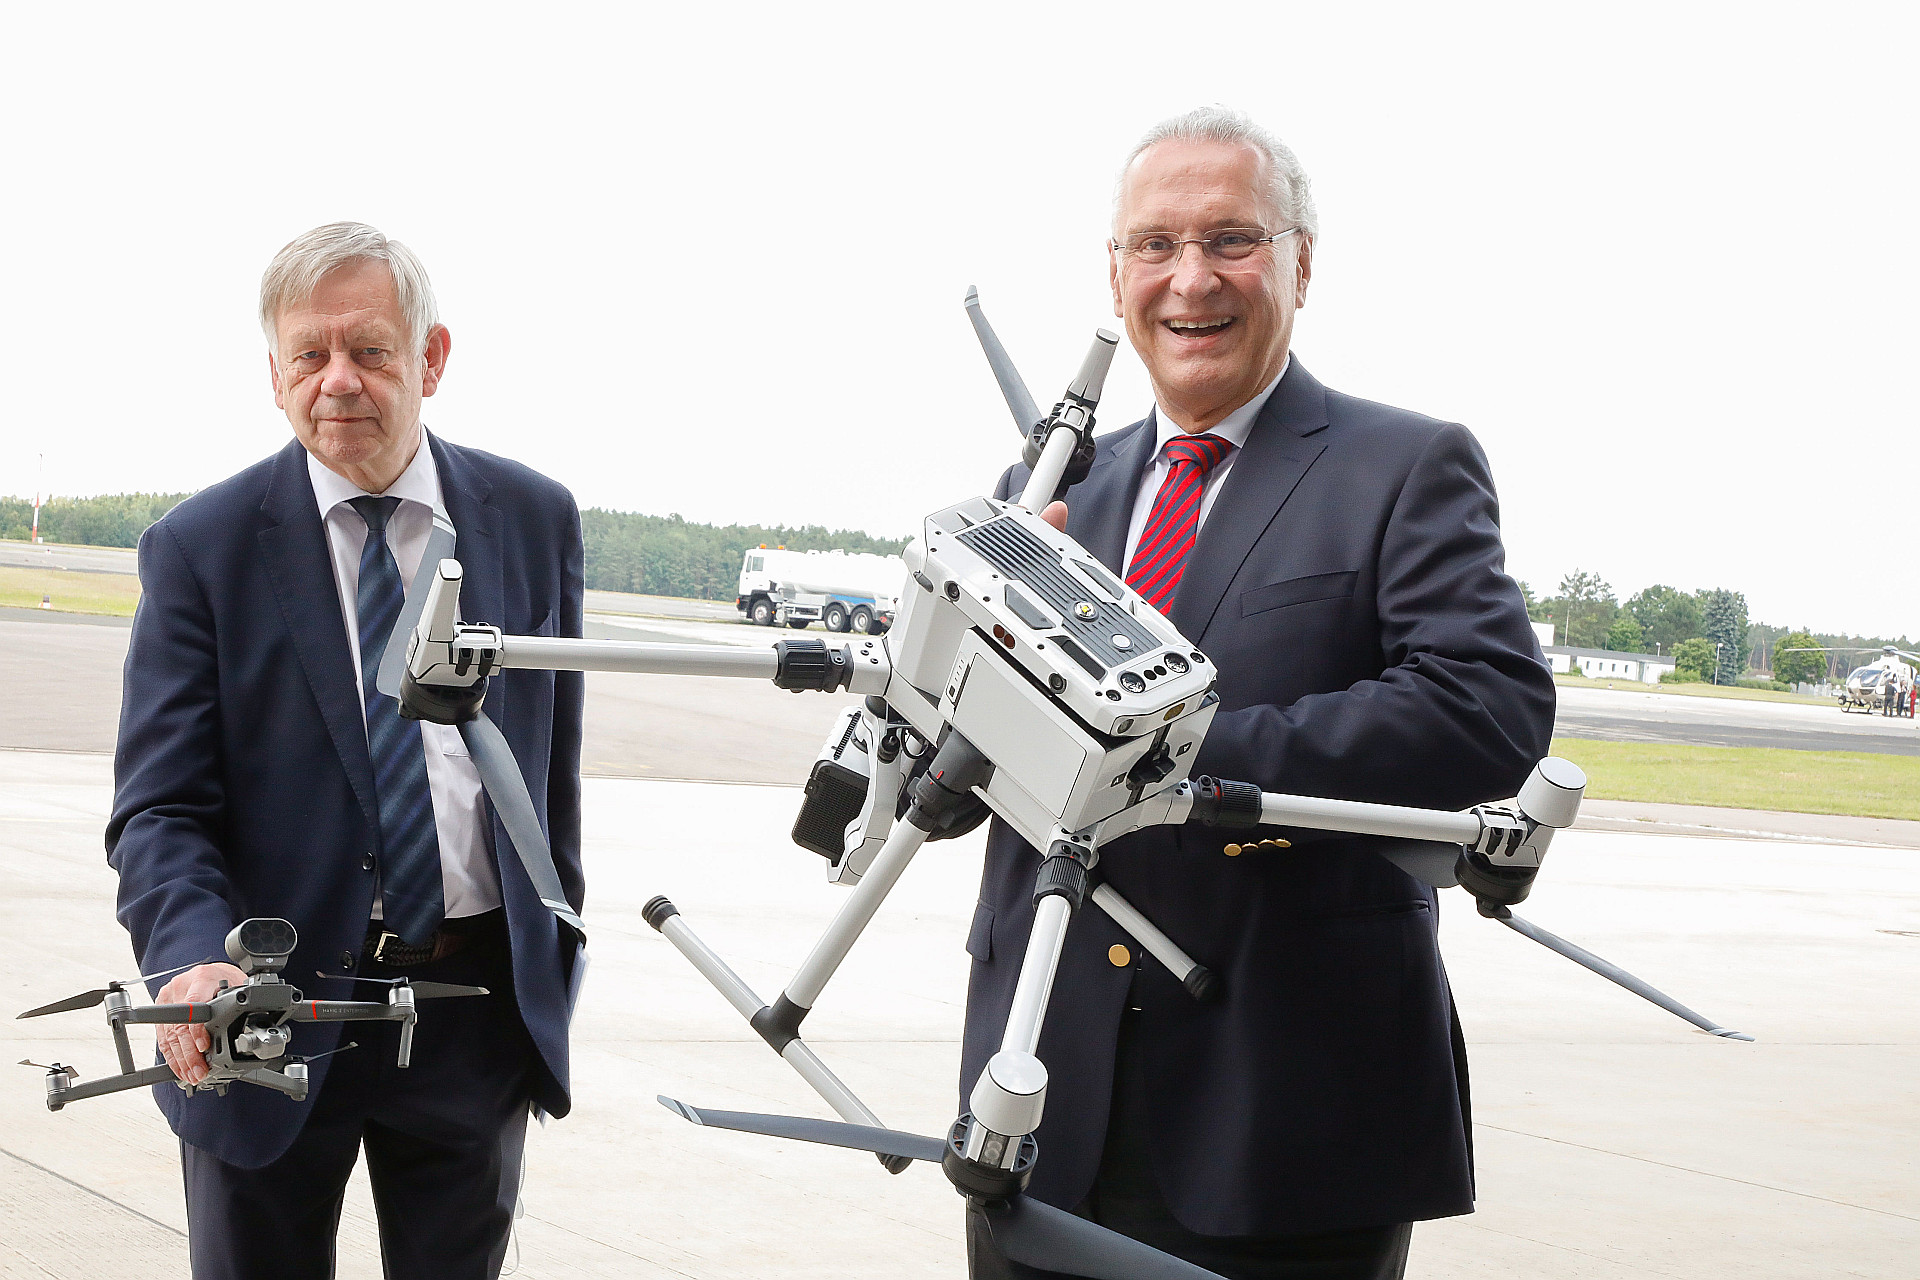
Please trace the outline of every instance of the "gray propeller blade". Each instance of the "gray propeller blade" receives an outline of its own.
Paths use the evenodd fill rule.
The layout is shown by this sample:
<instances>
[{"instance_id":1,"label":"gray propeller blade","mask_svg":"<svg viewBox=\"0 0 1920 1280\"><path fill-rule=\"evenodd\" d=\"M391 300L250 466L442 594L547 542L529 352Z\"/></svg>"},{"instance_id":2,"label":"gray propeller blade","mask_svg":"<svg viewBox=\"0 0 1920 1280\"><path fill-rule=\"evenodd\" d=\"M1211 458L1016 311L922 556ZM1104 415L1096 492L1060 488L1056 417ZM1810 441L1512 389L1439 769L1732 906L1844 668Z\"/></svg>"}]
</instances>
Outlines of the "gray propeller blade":
<instances>
[{"instance_id":1,"label":"gray propeller blade","mask_svg":"<svg viewBox=\"0 0 1920 1280\"><path fill-rule=\"evenodd\" d=\"M1510 928L1600 975L1717 1037L1752 1042L1754 1037L1719 1025L1622 969L1591 952L1504 910L1492 916Z\"/></svg>"},{"instance_id":2,"label":"gray propeller blade","mask_svg":"<svg viewBox=\"0 0 1920 1280\"><path fill-rule=\"evenodd\" d=\"M585 937L585 926L569 904L557 876L550 850L525 784L525 780L505 738L483 711L474 719L458 726L484 787L537 893L554 914Z\"/></svg>"},{"instance_id":3,"label":"gray propeller blade","mask_svg":"<svg viewBox=\"0 0 1920 1280\"><path fill-rule=\"evenodd\" d=\"M64 1072L78 1079L80 1073L70 1067L58 1063L48 1064L41 1064L28 1059L23 1059L17 1064L38 1068L43 1070Z\"/></svg>"},{"instance_id":4,"label":"gray propeller blade","mask_svg":"<svg viewBox=\"0 0 1920 1280\"><path fill-rule=\"evenodd\" d=\"M965 302L971 321L1020 434L1025 437L1040 420L1042 416L1025 383L980 307L977 288L970 285Z\"/></svg>"},{"instance_id":5,"label":"gray propeller blade","mask_svg":"<svg viewBox=\"0 0 1920 1280\"><path fill-rule=\"evenodd\" d=\"M417 999L428 999L487 995L491 992L485 987L427 981L412 981L407 984L414 993Z\"/></svg>"},{"instance_id":6,"label":"gray propeller blade","mask_svg":"<svg viewBox=\"0 0 1920 1280\"><path fill-rule=\"evenodd\" d=\"M1219 1275L1040 1201L1022 1195L1006 1202L987 1202L982 1208L995 1241L1008 1258L1027 1266L1098 1280L1223 1280Z\"/></svg>"},{"instance_id":7,"label":"gray propeller blade","mask_svg":"<svg viewBox=\"0 0 1920 1280\"><path fill-rule=\"evenodd\" d=\"M695 1124L769 1136L796 1139L882 1155L940 1163L947 1150L944 1140L887 1129L800 1117L698 1109L663 1095L656 1099L668 1109Z\"/></svg>"},{"instance_id":8,"label":"gray propeller blade","mask_svg":"<svg viewBox=\"0 0 1920 1280\"><path fill-rule=\"evenodd\" d=\"M102 1003L113 987L98 989L71 997L16 1015L16 1020L93 1007ZM208 961L189 962L170 969L148 974L118 983L119 987L123 989L137 983L170 976Z\"/></svg>"},{"instance_id":9,"label":"gray propeller blade","mask_svg":"<svg viewBox=\"0 0 1920 1280\"><path fill-rule=\"evenodd\" d=\"M104 988L77 995L15 1015L17 1020L88 1008L101 1004L110 992Z\"/></svg>"},{"instance_id":10,"label":"gray propeller blade","mask_svg":"<svg viewBox=\"0 0 1920 1280\"><path fill-rule=\"evenodd\" d=\"M454 528L439 511L435 510L429 540L392 632L389 636L376 677L376 687L380 693L395 698L399 696L411 637L419 622L437 567L441 560L453 557L457 548Z\"/></svg>"},{"instance_id":11,"label":"gray propeller blade","mask_svg":"<svg viewBox=\"0 0 1920 1280\"><path fill-rule=\"evenodd\" d=\"M1460 847L1456 845L1414 840L1394 840L1376 852L1422 883L1437 888L1453 887L1459 883L1455 870L1460 854Z\"/></svg>"}]
</instances>

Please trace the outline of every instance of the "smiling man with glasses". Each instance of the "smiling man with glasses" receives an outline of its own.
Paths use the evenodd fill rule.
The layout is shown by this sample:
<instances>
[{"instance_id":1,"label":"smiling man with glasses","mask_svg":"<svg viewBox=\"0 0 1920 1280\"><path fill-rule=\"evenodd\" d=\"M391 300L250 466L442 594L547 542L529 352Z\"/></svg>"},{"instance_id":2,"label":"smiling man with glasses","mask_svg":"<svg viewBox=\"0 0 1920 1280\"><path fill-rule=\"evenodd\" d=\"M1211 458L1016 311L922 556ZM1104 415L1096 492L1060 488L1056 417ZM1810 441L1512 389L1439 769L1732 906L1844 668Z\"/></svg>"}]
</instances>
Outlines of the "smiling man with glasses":
<instances>
[{"instance_id":1,"label":"smiling man with glasses","mask_svg":"<svg viewBox=\"0 0 1920 1280\"><path fill-rule=\"evenodd\" d=\"M1100 439L1091 474L1068 494L1067 530L1172 619L1217 665L1222 706L1192 771L1254 782L1269 790L1457 809L1513 795L1549 742L1555 691L1505 561L1486 457L1465 428L1328 390L1290 355L1295 317L1305 300L1318 225L1306 178L1292 152L1242 114L1205 108L1157 125L1130 154L1118 183L1109 263L1115 309L1149 374L1156 404L1144 420ZM1394 842L1270 829L1267 844L1194 829L1153 828L1102 848L1101 874L1224 983L1221 998L1203 1006L1102 912L1080 912L1067 939L1039 1050L1052 1075L1031 1193L1226 1276L1373 1280L1403 1275L1414 1221L1471 1212L1473 1191L1465 1051L1437 946L1435 894L1379 854ZM974 962L961 1077L964 1092L998 1044L1032 920L1032 850L996 822L969 944ZM1005 1260L979 1219L968 1224L975 1278L1048 1276ZM1025 488L1025 467L1003 476L1000 497Z\"/></svg>"}]
</instances>

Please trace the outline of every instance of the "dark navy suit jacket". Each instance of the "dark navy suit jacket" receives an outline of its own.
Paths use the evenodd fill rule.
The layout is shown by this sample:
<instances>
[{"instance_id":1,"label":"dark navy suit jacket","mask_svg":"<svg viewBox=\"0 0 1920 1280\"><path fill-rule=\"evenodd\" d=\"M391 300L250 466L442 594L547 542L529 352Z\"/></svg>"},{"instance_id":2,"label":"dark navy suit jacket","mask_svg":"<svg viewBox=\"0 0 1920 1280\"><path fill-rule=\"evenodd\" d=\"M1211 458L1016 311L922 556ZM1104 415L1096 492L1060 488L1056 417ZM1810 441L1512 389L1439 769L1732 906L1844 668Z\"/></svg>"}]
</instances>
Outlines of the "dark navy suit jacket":
<instances>
[{"instance_id":1,"label":"dark navy suit jacket","mask_svg":"<svg viewBox=\"0 0 1920 1280\"><path fill-rule=\"evenodd\" d=\"M367 988L314 976L354 972L374 900L377 805L343 614L303 449L295 440L278 454L182 502L140 539L142 591L125 670L114 805L106 836L109 863L119 872L118 914L147 973L218 957L232 925L249 916L283 916L299 931L299 945L285 971L290 982L315 996L364 999ZM429 438L464 570L462 616L501 625L508 633L580 636L583 610L582 545L577 507L565 488L517 463ZM582 904L579 762L584 688L580 674L513 670L494 677L484 706L511 746L545 825L562 882L576 911ZM554 1116L569 1110L566 994L574 948L536 894L497 818L491 834L510 934L516 1000L539 1057L533 1099ZM168 1084L155 1092L178 1136L234 1165L259 1168L283 1154L302 1127L331 1059L312 1064L313 1091L304 1104L250 1085L190 1097ZM320 1054L340 1043L341 1023L297 1026L291 1052Z\"/></svg>"},{"instance_id":2,"label":"dark navy suit jacket","mask_svg":"<svg viewBox=\"0 0 1920 1280\"><path fill-rule=\"evenodd\" d=\"M1199 1234L1267 1236L1386 1224L1471 1212L1472 1182L1464 1060L1437 943L1434 893L1377 854L1381 840L1293 833L1295 848L1222 856L1225 842L1247 837L1194 826L1144 831L1103 848L1098 871L1192 956L1224 977L1222 1001L1201 1006L1102 912L1089 904L1072 922L1039 1049L1051 1077L1031 1194L1063 1208L1079 1203L1093 1184L1107 1124L1119 1017L1129 1003L1140 1007L1157 1181L1178 1220ZM1496 499L1485 457L1465 428L1326 390L1295 358L1223 481L1171 606L1170 619L1217 664L1222 704L1193 770L1293 793L1452 809L1513 795L1550 741L1555 692L1515 584L1505 575ZM996 821L969 947L974 961L962 1065L962 1099L999 1042L1032 920L1036 854ZM1152 418L1101 438L1090 476L1068 493L1069 532L1117 573L1134 502L1157 438ZM1025 467L1002 477L1001 497L1025 484ZM1110 963L1114 943L1128 947L1130 966Z\"/></svg>"}]
</instances>

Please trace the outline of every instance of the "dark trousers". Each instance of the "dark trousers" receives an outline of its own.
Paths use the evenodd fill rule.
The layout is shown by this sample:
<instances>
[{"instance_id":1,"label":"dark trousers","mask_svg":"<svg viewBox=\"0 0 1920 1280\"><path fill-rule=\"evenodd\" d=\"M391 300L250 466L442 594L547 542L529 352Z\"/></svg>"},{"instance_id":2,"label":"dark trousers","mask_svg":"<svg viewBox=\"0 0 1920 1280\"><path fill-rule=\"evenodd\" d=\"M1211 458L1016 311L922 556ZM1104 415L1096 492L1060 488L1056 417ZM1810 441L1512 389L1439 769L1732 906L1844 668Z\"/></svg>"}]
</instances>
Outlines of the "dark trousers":
<instances>
[{"instance_id":1,"label":"dark trousers","mask_svg":"<svg viewBox=\"0 0 1920 1280\"><path fill-rule=\"evenodd\" d=\"M349 1175L364 1148L378 1219L385 1275L413 1280L465 1277L493 1280L504 1258L517 1194L535 1051L515 1009L504 920L482 917L466 949L438 961L404 970L409 978L486 986L490 996L421 1000L410 1068L397 1068L398 1024L362 1022L345 1024L341 1039L358 1045L332 1059L327 1077L305 1104L313 1111L288 1153L262 1170L237 1169L186 1143L181 1144L194 1280L331 1280L335 1266L335 1235ZM389 978L403 971L368 963L362 975ZM346 983L320 982L329 997L347 998ZM361 984L353 998L367 998L371 988Z\"/></svg>"},{"instance_id":2,"label":"dark trousers","mask_svg":"<svg viewBox=\"0 0 1920 1280\"><path fill-rule=\"evenodd\" d=\"M1397 1280L1404 1275L1412 1228L1406 1223L1289 1237L1219 1237L1196 1234L1180 1224L1166 1204L1155 1179L1146 1134L1147 1090L1143 1055L1138 1048L1134 1015L1124 1016L1116 1057L1114 1098L1105 1145L1092 1190L1074 1213L1232 1280ZM1035 1269L1007 1259L996 1246L983 1216L969 1208L967 1226L969 1266L972 1280L1053 1280L1063 1274Z\"/></svg>"}]
</instances>

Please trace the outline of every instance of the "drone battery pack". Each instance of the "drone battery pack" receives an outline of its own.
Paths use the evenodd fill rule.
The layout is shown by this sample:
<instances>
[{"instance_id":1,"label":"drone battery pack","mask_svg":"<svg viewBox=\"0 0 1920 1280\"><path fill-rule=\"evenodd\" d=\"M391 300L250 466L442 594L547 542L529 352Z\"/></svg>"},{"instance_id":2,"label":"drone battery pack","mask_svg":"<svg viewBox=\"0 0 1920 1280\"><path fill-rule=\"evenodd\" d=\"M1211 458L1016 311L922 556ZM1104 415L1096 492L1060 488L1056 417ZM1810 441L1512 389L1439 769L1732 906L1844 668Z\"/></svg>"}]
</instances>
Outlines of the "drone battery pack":
<instances>
[{"instance_id":1,"label":"drone battery pack","mask_svg":"<svg viewBox=\"0 0 1920 1280\"><path fill-rule=\"evenodd\" d=\"M860 734L861 722L859 708L847 707L840 714L831 734L808 775L801 806L791 832L794 842L838 865L845 854L848 827L861 816L867 797L870 767L869 745Z\"/></svg>"},{"instance_id":2,"label":"drone battery pack","mask_svg":"<svg viewBox=\"0 0 1920 1280\"><path fill-rule=\"evenodd\" d=\"M843 857L847 826L860 816L866 795L868 780L866 775L830 760L816 760L805 786L804 798L791 832L795 843L836 863Z\"/></svg>"}]
</instances>

